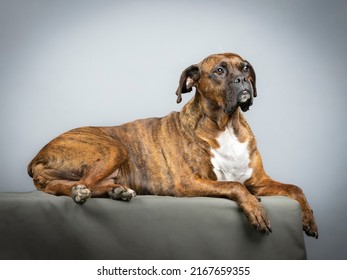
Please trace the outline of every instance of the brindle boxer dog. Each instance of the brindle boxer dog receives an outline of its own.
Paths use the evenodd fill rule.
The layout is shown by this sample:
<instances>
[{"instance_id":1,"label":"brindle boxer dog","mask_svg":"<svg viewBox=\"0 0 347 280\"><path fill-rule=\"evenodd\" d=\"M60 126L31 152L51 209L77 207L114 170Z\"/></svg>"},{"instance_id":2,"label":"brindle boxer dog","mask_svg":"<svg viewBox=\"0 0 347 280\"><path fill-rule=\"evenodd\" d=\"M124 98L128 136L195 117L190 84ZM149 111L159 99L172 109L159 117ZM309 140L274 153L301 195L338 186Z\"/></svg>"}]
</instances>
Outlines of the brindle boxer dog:
<instances>
[{"instance_id":1,"label":"brindle boxer dog","mask_svg":"<svg viewBox=\"0 0 347 280\"><path fill-rule=\"evenodd\" d=\"M176 94L178 104L182 100L181 95L196 89L195 95L183 108L180 112L174 112L165 117L140 120L113 127L85 127L74 129L59 136L46 145L31 162L28 167L28 171L37 189L50 194L71 196L77 203L84 203L89 197L108 197L119 200L129 200L137 194L145 194L193 197L199 196L228 198L237 202L250 224L260 231L267 233L271 232L270 222L257 197L279 195L289 197L298 201L302 209L302 217L303 229L308 236L318 237L318 232L313 213L302 191L299 187L274 181L265 173L255 138L241 111L247 111L256 96L255 73L250 63L235 54L227 53L209 56L200 63L189 67L183 71Z\"/></svg>"}]
</instances>

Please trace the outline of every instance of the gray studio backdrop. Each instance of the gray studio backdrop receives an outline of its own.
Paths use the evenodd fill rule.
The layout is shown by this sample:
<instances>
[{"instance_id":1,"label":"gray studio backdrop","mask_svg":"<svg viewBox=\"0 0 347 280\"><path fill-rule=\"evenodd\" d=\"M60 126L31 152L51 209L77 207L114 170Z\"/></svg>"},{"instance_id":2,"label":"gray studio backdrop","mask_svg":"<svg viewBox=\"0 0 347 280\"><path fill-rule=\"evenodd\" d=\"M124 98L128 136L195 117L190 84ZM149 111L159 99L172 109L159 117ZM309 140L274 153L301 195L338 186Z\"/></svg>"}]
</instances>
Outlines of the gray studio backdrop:
<instances>
[{"instance_id":1,"label":"gray studio backdrop","mask_svg":"<svg viewBox=\"0 0 347 280\"><path fill-rule=\"evenodd\" d=\"M213 53L236 52L251 62L257 73L258 96L246 116L256 136L267 172L275 179L296 184L303 188L315 213L320 232L319 240L306 238L308 257L312 259L347 259L346 153L347 47L347 1L278 1L99 1L86 1L0 0L0 105L1 127L0 164L1 192L20 192L34 190L33 185L26 172L26 165L44 144L57 135L71 128L88 125L115 125L138 118L164 115L180 108L193 94L184 95L182 104L176 105L175 92L182 69Z\"/></svg>"}]
</instances>

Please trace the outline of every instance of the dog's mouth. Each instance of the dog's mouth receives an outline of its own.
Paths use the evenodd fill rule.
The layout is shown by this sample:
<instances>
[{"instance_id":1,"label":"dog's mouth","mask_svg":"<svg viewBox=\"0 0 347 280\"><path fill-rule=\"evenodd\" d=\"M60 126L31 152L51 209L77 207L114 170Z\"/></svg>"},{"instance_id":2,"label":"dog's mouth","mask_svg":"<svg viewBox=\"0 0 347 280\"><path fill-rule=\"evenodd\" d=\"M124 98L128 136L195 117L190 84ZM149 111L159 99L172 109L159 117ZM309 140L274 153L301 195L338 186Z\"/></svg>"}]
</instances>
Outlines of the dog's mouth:
<instances>
[{"instance_id":1,"label":"dog's mouth","mask_svg":"<svg viewBox=\"0 0 347 280\"><path fill-rule=\"evenodd\" d=\"M239 94L238 101L239 105L242 111L245 112L249 110L249 107L253 104L253 100L252 93L248 90L244 90Z\"/></svg>"},{"instance_id":2,"label":"dog's mouth","mask_svg":"<svg viewBox=\"0 0 347 280\"><path fill-rule=\"evenodd\" d=\"M251 94L249 90L244 90L239 94L238 101L241 104L248 102L252 95Z\"/></svg>"},{"instance_id":3,"label":"dog's mouth","mask_svg":"<svg viewBox=\"0 0 347 280\"><path fill-rule=\"evenodd\" d=\"M253 99L251 91L247 90L242 90L237 96L237 98L234 97L228 100L226 105L224 109L224 112L229 115L233 113L239 105L241 109L244 112L248 111L250 106L253 104Z\"/></svg>"}]
</instances>

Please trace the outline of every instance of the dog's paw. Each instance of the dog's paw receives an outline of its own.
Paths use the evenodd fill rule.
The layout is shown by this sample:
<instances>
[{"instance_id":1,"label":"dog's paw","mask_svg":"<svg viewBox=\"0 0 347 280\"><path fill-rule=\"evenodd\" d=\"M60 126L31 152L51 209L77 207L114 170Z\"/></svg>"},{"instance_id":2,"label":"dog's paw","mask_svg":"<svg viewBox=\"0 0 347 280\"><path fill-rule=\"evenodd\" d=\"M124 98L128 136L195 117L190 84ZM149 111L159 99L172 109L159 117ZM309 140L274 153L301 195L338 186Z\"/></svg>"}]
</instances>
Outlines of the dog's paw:
<instances>
[{"instance_id":1,"label":"dog's paw","mask_svg":"<svg viewBox=\"0 0 347 280\"><path fill-rule=\"evenodd\" d=\"M302 220L303 225L303 229L306 234L306 235L311 236L317 239L318 239L318 229L314 218L313 211L310 209L303 213L303 222Z\"/></svg>"},{"instance_id":2,"label":"dog's paw","mask_svg":"<svg viewBox=\"0 0 347 280\"><path fill-rule=\"evenodd\" d=\"M82 204L86 202L86 200L90 198L91 196L91 192L86 186L82 185L77 185L73 187L72 187L71 191L71 195L73 199L76 203Z\"/></svg>"},{"instance_id":3,"label":"dog's paw","mask_svg":"<svg viewBox=\"0 0 347 280\"><path fill-rule=\"evenodd\" d=\"M257 198L251 196L249 199L240 205L249 223L255 228L259 231L268 234L273 231L272 230L269 219L268 219L265 211L261 204L259 202Z\"/></svg>"},{"instance_id":4,"label":"dog's paw","mask_svg":"<svg viewBox=\"0 0 347 280\"><path fill-rule=\"evenodd\" d=\"M136 192L131 189L125 188L121 186L114 188L108 192L109 196L113 199L118 200L128 201L132 199L131 198L136 196Z\"/></svg>"}]
</instances>

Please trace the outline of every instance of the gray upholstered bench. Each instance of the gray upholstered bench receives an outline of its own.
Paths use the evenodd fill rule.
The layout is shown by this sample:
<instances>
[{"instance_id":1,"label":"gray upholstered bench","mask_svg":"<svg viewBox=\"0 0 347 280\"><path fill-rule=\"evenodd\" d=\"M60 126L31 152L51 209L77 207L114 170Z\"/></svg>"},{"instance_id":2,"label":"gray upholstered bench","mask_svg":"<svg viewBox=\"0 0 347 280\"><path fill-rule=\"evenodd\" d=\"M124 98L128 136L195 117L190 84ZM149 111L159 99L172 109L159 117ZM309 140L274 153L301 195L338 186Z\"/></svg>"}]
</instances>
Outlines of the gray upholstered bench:
<instances>
[{"instance_id":1,"label":"gray upholstered bench","mask_svg":"<svg viewBox=\"0 0 347 280\"><path fill-rule=\"evenodd\" d=\"M0 193L0 259L169 259L306 259L306 254L301 222L301 209L296 201L283 197L263 197L262 202L271 221L273 233L269 235L259 233L249 225L235 202L226 199L208 198L183 198L148 196L137 196L129 202L115 201L108 199L91 199L83 205L77 205L70 197L57 197L36 191L26 193Z\"/></svg>"}]
</instances>

